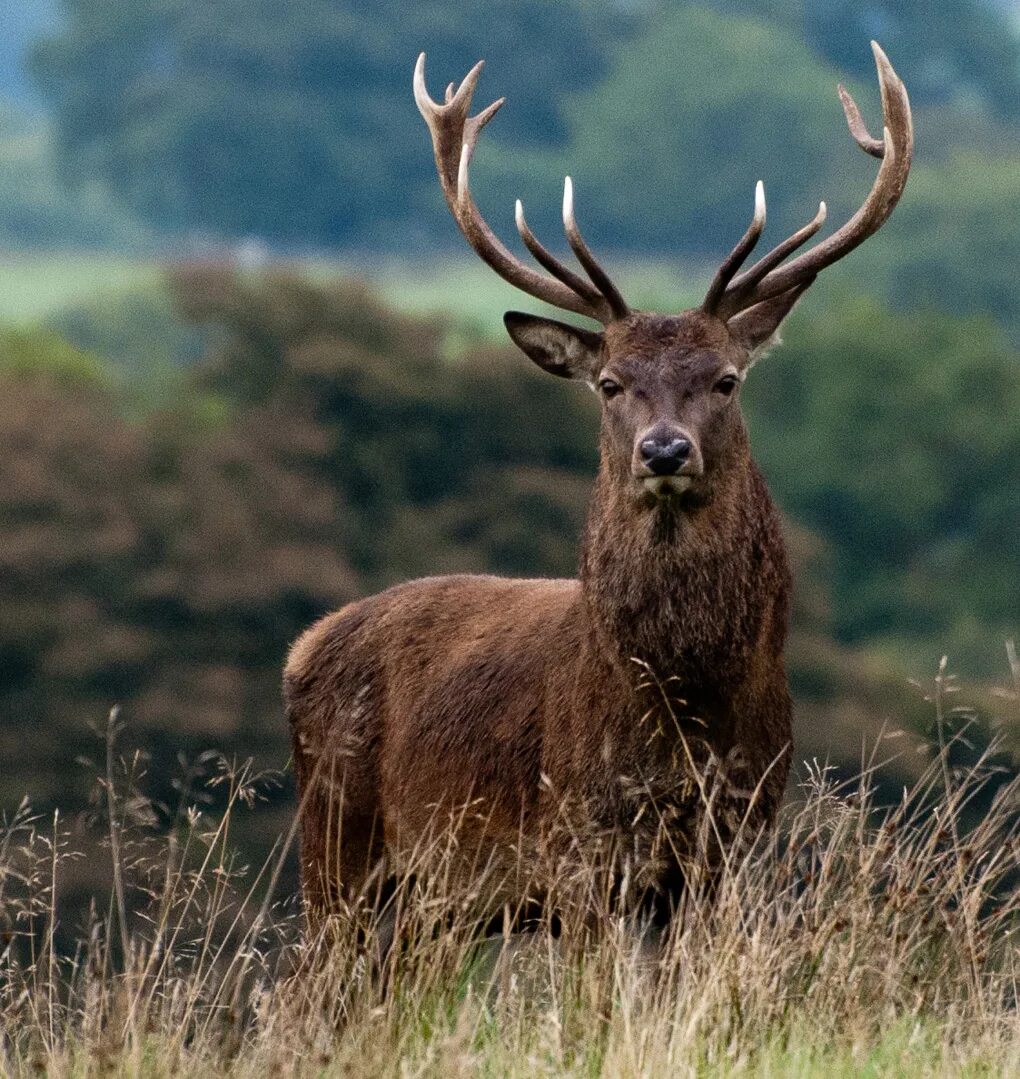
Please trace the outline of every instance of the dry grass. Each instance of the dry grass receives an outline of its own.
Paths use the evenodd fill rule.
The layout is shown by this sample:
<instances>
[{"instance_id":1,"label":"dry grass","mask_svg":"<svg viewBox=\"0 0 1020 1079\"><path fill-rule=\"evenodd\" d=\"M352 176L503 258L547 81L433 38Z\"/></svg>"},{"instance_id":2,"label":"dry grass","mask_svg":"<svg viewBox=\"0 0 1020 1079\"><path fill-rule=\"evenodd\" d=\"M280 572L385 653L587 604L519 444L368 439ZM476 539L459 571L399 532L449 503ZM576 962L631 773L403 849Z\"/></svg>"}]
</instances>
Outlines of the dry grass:
<instances>
[{"instance_id":1,"label":"dry grass","mask_svg":"<svg viewBox=\"0 0 1020 1079\"><path fill-rule=\"evenodd\" d=\"M220 764L212 780L226 789L226 810L207 820L187 782L172 827L153 828L150 805L138 794L138 760L121 761L114 752L114 729L98 809L114 883L104 907L94 907L76 948L64 955L56 944L63 872L75 856L59 817L43 822L24 805L0 833L0 916L5 942L0 957L0 1073L72 1075L545 1075L916 1075L1020 1073L1016 899L1020 878L1020 781L994 765L995 753L971 754L965 743L968 720L951 709L952 681L942 670L930 693L935 715L930 763L920 781L893 806L876 805L874 765L849 785L814 767L774 833L727 863L713 901L693 894L665 937L606 907L599 920L569 917L557 937L544 924L527 934L479 941L472 910L480 891L463 892L441 873L419 874L409 893L401 940L377 970L371 914L334 919L315 939L303 938L294 905L274 906L275 881L294 836L284 836L260 870L241 866L231 852L231 821L257 797L261 777Z\"/></svg>"}]
</instances>

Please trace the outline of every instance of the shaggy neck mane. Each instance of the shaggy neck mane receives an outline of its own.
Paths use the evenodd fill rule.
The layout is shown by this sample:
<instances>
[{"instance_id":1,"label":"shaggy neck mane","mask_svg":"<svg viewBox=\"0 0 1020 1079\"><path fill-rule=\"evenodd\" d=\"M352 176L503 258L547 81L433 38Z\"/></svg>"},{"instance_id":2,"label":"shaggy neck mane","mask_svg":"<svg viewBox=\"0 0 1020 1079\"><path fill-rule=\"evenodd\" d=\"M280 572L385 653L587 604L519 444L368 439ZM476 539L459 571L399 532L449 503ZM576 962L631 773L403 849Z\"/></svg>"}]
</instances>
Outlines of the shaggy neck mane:
<instances>
[{"instance_id":1,"label":"shaggy neck mane","mask_svg":"<svg viewBox=\"0 0 1020 1079\"><path fill-rule=\"evenodd\" d=\"M719 472L721 477L708 500L697 505L671 499L651 505L639 505L626 484L613 474L604 455L582 541L580 576L594 647L631 679L641 679L648 668L659 680L675 679L682 688L710 699L744 678L759 626L756 579L766 541L762 481L747 452L745 436L733 458Z\"/></svg>"}]
</instances>

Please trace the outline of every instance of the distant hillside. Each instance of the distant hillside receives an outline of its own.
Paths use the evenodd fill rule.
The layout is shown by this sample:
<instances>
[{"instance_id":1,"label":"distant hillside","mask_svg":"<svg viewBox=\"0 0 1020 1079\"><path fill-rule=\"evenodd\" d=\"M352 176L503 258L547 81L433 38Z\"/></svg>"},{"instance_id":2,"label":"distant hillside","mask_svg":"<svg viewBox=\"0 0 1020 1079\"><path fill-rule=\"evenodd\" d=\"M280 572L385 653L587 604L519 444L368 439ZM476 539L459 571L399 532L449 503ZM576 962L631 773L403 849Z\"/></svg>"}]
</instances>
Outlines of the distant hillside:
<instances>
[{"instance_id":1,"label":"distant hillside","mask_svg":"<svg viewBox=\"0 0 1020 1079\"><path fill-rule=\"evenodd\" d=\"M36 92L26 69L26 59L32 44L59 21L59 0L1 0L3 30L0 34L0 97L7 97L24 106L42 107L42 100Z\"/></svg>"}]
</instances>

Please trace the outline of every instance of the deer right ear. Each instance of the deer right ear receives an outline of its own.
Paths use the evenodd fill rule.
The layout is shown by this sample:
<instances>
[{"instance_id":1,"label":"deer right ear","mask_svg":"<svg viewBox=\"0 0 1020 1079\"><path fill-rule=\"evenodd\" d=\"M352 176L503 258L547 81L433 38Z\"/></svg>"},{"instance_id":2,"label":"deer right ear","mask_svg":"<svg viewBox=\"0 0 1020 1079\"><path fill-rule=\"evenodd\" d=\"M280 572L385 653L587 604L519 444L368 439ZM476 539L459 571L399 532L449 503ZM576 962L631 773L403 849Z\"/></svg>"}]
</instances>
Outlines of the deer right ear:
<instances>
[{"instance_id":1,"label":"deer right ear","mask_svg":"<svg viewBox=\"0 0 1020 1079\"><path fill-rule=\"evenodd\" d=\"M542 369L560 377L592 381L597 368L602 340L601 333L576 327L554 320L517 312L507 312L504 316L504 323L510 336L518 347Z\"/></svg>"}]
</instances>

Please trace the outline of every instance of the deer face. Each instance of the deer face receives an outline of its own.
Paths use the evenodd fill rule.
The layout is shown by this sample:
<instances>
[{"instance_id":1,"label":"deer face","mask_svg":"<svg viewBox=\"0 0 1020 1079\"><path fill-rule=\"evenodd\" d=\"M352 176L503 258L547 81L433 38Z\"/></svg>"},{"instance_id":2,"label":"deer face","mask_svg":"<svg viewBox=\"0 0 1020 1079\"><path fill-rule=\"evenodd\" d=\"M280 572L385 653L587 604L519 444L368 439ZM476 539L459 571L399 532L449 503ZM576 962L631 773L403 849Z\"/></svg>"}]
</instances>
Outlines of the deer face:
<instances>
[{"instance_id":1,"label":"deer face","mask_svg":"<svg viewBox=\"0 0 1020 1079\"><path fill-rule=\"evenodd\" d=\"M599 333L528 315L508 313L504 320L512 338L532 360L551 374L586 381L599 396L602 408L602 456L615 480L647 503L689 494L701 500L708 497L720 472L741 458L746 443L739 405L740 387L751 364L774 339L779 324L792 302L765 304L752 319L746 315L726 323L697 309L677 316L634 314L615 322Z\"/></svg>"}]
</instances>

